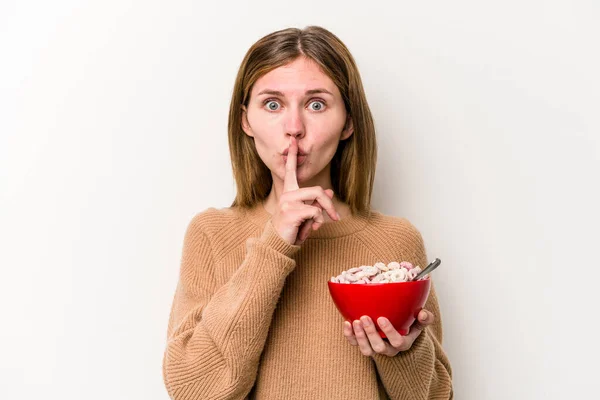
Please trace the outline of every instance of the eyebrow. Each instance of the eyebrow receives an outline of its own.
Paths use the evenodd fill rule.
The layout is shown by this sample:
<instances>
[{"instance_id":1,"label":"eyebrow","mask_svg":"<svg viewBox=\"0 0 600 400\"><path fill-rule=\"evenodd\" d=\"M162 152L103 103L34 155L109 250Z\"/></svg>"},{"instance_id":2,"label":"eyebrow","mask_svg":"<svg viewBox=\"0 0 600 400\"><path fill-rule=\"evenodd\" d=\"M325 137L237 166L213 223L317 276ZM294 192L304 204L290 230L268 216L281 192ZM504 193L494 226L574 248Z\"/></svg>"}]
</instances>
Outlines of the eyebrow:
<instances>
[{"instance_id":1,"label":"eyebrow","mask_svg":"<svg viewBox=\"0 0 600 400\"><path fill-rule=\"evenodd\" d=\"M315 89L306 90L305 95L309 95L325 93L330 95L333 96L333 93L324 88L319 88ZM264 89L266 90L263 90L259 93L256 95L259 96L265 94L278 96L282 97L286 97L285 96L282 92L269 89Z\"/></svg>"}]
</instances>

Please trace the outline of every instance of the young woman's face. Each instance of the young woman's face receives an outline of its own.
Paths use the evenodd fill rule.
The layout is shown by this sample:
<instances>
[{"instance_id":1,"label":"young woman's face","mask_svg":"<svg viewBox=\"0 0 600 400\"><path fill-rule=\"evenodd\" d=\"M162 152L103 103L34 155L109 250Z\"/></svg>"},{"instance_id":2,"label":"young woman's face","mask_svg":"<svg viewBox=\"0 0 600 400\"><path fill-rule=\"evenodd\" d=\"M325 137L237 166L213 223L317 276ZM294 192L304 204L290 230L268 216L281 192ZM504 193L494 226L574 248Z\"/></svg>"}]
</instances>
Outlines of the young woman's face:
<instances>
[{"instance_id":1,"label":"young woman's face","mask_svg":"<svg viewBox=\"0 0 600 400\"><path fill-rule=\"evenodd\" d=\"M283 180L285 173L285 162L284 151L288 149L291 136L296 136L298 144L297 176L299 182L305 182L322 173L328 173L330 162L335 154L339 141L346 139L353 133L352 124L346 112L344 102L336 85L320 68L314 61L303 56L286 65L274 69L257 80L252 89L248 106L244 109L242 126L245 133L254 138L255 144L258 154L273 174Z\"/></svg>"}]
</instances>

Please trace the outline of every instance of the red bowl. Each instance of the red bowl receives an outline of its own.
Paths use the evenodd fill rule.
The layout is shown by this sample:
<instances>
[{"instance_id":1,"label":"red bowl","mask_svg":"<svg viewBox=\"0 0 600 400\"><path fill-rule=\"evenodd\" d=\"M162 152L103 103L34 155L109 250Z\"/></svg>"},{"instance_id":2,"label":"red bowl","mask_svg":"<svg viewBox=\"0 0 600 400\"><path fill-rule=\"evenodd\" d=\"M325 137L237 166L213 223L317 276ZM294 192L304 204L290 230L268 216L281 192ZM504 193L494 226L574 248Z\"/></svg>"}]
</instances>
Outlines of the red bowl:
<instances>
[{"instance_id":1,"label":"red bowl","mask_svg":"<svg viewBox=\"0 0 600 400\"><path fill-rule=\"evenodd\" d=\"M387 336L378 328L377 319L382 316L387 318L398 332L402 335L407 335L411 326L424 306L430 291L431 282L429 278L423 280L408 282L398 282L367 284L349 284L328 282L329 290L334 303L344 318L351 323L355 320L359 320L361 316L368 315L374 322L378 332L383 339Z\"/></svg>"}]
</instances>

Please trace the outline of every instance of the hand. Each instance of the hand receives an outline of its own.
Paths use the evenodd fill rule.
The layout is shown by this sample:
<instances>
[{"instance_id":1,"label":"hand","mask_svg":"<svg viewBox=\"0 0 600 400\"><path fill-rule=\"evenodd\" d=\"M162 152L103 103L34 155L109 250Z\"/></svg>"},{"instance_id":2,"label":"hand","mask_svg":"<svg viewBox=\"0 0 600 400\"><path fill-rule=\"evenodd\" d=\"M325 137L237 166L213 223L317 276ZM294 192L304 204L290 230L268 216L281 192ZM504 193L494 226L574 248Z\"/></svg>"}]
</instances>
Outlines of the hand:
<instances>
[{"instance_id":1,"label":"hand","mask_svg":"<svg viewBox=\"0 0 600 400\"><path fill-rule=\"evenodd\" d=\"M275 229L282 238L292 244L299 245L303 243L309 235L311 230L317 230L324 222L323 210L327 213L334 222L340 219L332 201L333 193L331 189L325 190L319 186L303 188L299 188L296 172L297 166L297 153L298 149L295 137L291 137L284 180L283 191L278 204L277 209L272 218Z\"/></svg>"},{"instance_id":2,"label":"hand","mask_svg":"<svg viewBox=\"0 0 600 400\"><path fill-rule=\"evenodd\" d=\"M405 351L409 350L414 342L418 337L426 326L431 325L435 319L433 313L423 309L419 314L417 319L406 336L402 336L392 325L386 317L378 317L378 325L385 334L389 342L381 338L374 325L372 320L367 316L362 316L360 320L355 320L352 325L347 321L344 322L344 335L351 344L359 347L363 355L367 356L371 356L377 353L392 357L396 355L401 351Z\"/></svg>"}]
</instances>

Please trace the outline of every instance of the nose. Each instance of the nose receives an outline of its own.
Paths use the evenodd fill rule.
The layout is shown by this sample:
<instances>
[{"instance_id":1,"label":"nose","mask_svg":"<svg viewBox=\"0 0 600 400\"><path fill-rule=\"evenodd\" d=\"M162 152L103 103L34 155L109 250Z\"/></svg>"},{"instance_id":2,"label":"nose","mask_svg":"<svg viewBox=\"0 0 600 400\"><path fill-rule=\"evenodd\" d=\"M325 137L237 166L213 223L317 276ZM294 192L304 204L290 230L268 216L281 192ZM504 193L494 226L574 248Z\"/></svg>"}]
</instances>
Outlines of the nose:
<instances>
[{"instance_id":1,"label":"nose","mask_svg":"<svg viewBox=\"0 0 600 400\"><path fill-rule=\"evenodd\" d=\"M298 139L302 138L305 133L305 128L303 119L302 115L302 111L297 108L290 108L286 116L284 124L285 133L290 136L294 136Z\"/></svg>"}]
</instances>

